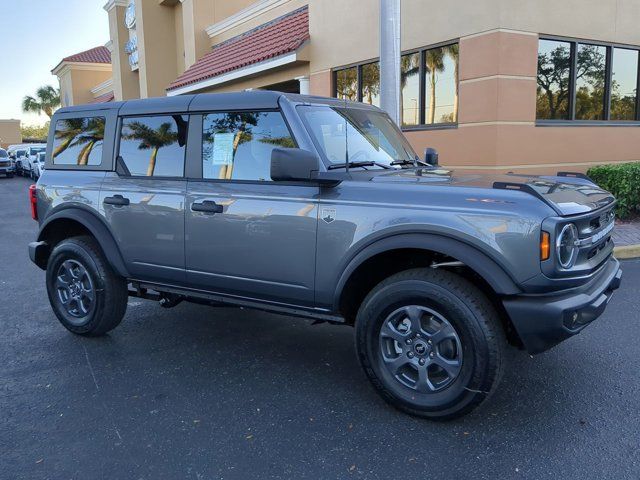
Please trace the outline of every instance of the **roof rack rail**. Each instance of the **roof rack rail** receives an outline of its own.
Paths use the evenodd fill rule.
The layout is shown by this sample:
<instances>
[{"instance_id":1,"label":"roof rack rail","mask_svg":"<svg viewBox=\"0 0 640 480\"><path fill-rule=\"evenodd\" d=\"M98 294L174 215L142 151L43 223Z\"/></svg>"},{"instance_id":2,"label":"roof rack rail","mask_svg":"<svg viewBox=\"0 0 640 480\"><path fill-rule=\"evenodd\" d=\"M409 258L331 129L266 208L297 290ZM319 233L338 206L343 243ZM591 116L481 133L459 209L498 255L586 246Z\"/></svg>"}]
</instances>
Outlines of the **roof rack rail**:
<instances>
[{"instance_id":1,"label":"roof rack rail","mask_svg":"<svg viewBox=\"0 0 640 480\"><path fill-rule=\"evenodd\" d=\"M527 184L514 182L505 182L497 181L493 183L493 189L514 190L523 191L521 192L527 193L537 198L554 210L559 216L562 216L562 213L555 204L547 199L541 194L531 186Z\"/></svg>"}]
</instances>

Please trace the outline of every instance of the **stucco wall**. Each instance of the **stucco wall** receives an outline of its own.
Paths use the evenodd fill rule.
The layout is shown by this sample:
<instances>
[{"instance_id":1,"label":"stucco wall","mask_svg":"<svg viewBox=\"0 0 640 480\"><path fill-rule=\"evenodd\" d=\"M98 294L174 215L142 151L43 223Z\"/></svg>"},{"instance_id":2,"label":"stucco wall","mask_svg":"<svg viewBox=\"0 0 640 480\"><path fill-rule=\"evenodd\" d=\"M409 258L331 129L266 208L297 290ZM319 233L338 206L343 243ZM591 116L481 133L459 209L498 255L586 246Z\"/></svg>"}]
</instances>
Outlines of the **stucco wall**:
<instances>
[{"instance_id":1,"label":"stucco wall","mask_svg":"<svg viewBox=\"0 0 640 480\"><path fill-rule=\"evenodd\" d=\"M22 142L22 138L20 128L20 120L9 119L5 120L0 119L0 147L5 148L13 144L18 144Z\"/></svg>"}]
</instances>

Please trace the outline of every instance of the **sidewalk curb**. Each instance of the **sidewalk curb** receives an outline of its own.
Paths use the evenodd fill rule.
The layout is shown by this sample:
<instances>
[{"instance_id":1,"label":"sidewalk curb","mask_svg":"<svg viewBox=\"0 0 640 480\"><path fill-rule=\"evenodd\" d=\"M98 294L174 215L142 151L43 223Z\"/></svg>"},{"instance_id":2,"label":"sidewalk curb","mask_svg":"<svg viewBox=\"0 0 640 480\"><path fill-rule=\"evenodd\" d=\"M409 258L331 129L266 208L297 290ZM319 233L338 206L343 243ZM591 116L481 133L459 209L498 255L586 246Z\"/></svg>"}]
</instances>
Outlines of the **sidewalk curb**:
<instances>
[{"instance_id":1,"label":"sidewalk curb","mask_svg":"<svg viewBox=\"0 0 640 480\"><path fill-rule=\"evenodd\" d=\"M634 245L618 246L614 248L614 256L618 259L629 259L636 258L640 257L640 244L636 244Z\"/></svg>"}]
</instances>

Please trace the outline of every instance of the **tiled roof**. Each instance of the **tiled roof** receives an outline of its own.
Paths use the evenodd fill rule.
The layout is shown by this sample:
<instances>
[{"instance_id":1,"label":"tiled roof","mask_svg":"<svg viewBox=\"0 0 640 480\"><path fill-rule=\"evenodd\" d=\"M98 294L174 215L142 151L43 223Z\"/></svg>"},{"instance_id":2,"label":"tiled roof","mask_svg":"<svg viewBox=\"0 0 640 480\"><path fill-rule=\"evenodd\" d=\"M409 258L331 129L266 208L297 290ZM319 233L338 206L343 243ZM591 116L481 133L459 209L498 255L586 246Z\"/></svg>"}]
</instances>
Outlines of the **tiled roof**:
<instances>
[{"instance_id":1,"label":"tiled roof","mask_svg":"<svg viewBox=\"0 0 640 480\"><path fill-rule=\"evenodd\" d=\"M92 104L105 103L113 101L115 97L114 96L114 92L110 91L93 99L93 100L88 103Z\"/></svg>"},{"instance_id":2,"label":"tiled roof","mask_svg":"<svg viewBox=\"0 0 640 480\"><path fill-rule=\"evenodd\" d=\"M306 6L299 9L213 47L212 51L205 55L168 86L167 90L171 90L208 79L231 71L286 54L294 52L309 39L308 10Z\"/></svg>"},{"instance_id":3,"label":"tiled roof","mask_svg":"<svg viewBox=\"0 0 640 480\"><path fill-rule=\"evenodd\" d=\"M101 46L97 47L63 58L62 62L96 63L104 63L111 64L111 54L108 48Z\"/></svg>"}]
</instances>

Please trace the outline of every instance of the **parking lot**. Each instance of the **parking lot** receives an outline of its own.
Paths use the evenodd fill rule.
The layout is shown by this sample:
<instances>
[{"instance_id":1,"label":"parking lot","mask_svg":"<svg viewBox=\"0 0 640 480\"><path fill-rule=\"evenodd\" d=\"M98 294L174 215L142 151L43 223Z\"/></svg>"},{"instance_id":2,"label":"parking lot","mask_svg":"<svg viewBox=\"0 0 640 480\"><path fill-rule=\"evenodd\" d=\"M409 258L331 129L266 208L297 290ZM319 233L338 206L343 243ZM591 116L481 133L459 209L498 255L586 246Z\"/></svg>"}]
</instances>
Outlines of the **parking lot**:
<instances>
[{"instance_id":1,"label":"parking lot","mask_svg":"<svg viewBox=\"0 0 640 480\"><path fill-rule=\"evenodd\" d=\"M149 479L163 478L224 479L265 478L598 478L635 479L640 478L640 321L640 261L627 261L624 266L623 284L603 317L582 334L535 358L513 350L501 388L486 407L454 423L434 423L409 417L390 408L374 392L356 362L351 328L325 325L312 326L310 321L250 311L182 304L168 311L151 302L132 299L122 325L106 337L90 339L73 336L61 327L48 306L43 272L29 262L26 246L35 236L38 224L30 219L27 191L27 178L0 179L0 327L0 479L74 478Z\"/></svg>"}]
</instances>

